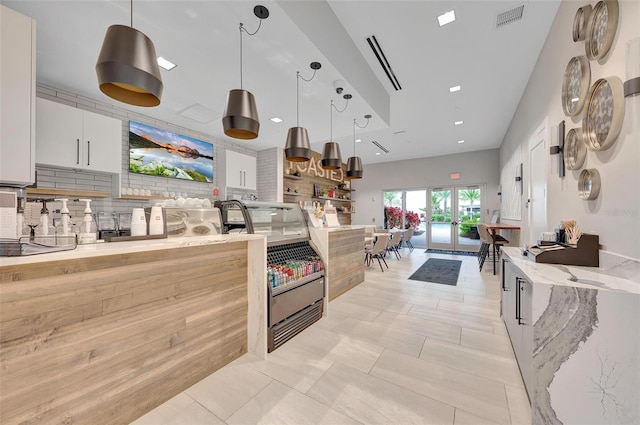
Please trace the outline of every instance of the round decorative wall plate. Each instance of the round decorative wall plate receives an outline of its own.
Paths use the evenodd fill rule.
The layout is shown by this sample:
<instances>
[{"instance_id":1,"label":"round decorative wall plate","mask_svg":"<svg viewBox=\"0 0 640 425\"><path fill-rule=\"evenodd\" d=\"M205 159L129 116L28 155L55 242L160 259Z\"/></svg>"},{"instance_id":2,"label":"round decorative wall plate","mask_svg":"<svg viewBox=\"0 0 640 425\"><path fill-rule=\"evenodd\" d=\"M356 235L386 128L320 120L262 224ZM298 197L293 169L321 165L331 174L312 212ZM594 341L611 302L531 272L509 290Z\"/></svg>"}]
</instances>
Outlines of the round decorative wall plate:
<instances>
[{"instance_id":1,"label":"round decorative wall plate","mask_svg":"<svg viewBox=\"0 0 640 425\"><path fill-rule=\"evenodd\" d=\"M564 147L564 157L565 167L570 170L578 170L583 166L586 156L587 149L583 139L583 134L580 128L569 129L566 137Z\"/></svg>"},{"instance_id":2,"label":"round decorative wall plate","mask_svg":"<svg viewBox=\"0 0 640 425\"><path fill-rule=\"evenodd\" d=\"M588 59L584 56L578 56L570 59L565 70L562 87L562 107L565 115L572 117L578 115L582 110L584 106L589 89L591 74L590 65Z\"/></svg>"},{"instance_id":3,"label":"round decorative wall plate","mask_svg":"<svg viewBox=\"0 0 640 425\"><path fill-rule=\"evenodd\" d=\"M617 76L598 79L592 86L587 97L587 104L584 109L583 114L582 129L584 141L588 149L594 151L606 150L612 146L618 138L623 122L625 112L625 108L623 83Z\"/></svg>"},{"instance_id":4,"label":"round decorative wall plate","mask_svg":"<svg viewBox=\"0 0 640 425\"><path fill-rule=\"evenodd\" d=\"M600 176L599 172L595 169L584 169L580 174L578 182L578 192L580 199L587 200L592 200L596 199L599 195L601 184Z\"/></svg>"},{"instance_id":5,"label":"round decorative wall plate","mask_svg":"<svg viewBox=\"0 0 640 425\"><path fill-rule=\"evenodd\" d=\"M603 0L598 2L594 8L588 21L585 38L585 44L586 56L591 60L598 60L604 57L608 52L613 42L618 25L619 9L617 0Z\"/></svg>"},{"instance_id":6,"label":"round decorative wall plate","mask_svg":"<svg viewBox=\"0 0 640 425\"><path fill-rule=\"evenodd\" d=\"M574 18L573 27L573 42L581 41L585 40L586 33L586 29L590 16L592 12L592 5L586 5L578 9Z\"/></svg>"}]
</instances>

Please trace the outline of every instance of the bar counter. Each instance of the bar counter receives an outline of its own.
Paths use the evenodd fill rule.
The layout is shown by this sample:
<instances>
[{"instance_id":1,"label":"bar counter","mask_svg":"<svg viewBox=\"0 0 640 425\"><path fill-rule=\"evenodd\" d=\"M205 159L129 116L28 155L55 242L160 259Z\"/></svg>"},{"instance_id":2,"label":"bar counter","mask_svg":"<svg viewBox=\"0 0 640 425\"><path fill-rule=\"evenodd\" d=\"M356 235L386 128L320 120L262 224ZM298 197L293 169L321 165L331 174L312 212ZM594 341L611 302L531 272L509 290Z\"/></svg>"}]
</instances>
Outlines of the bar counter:
<instances>
[{"instance_id":1,"label":"bar counter","mask_svg":"<svg viewBox=\"0 0 640 425\"><path fill-rule=\"evenodd\" d=\"M266 357L266 300L265 291L266 239L260 235L223 235L210 237L179 238L78 246L77 250L23 257L0 257L0 424L55 423L127 424L247 352Z\"/></svg>"},{"instance_id":2,"label":"bar counter","mask_svg":"<svg viewBox=\"0 0 640 425\"><path fill-rule=\"evenodd\" d=\"M311 238L317 249L325 265L326 277L325 275L326 287L325 312L327 312L328 302L336 298L364 281L364 252L365 226L352 225L330 228L326 227L320 228L309 227Z\"/></svg>"}]
</instances>

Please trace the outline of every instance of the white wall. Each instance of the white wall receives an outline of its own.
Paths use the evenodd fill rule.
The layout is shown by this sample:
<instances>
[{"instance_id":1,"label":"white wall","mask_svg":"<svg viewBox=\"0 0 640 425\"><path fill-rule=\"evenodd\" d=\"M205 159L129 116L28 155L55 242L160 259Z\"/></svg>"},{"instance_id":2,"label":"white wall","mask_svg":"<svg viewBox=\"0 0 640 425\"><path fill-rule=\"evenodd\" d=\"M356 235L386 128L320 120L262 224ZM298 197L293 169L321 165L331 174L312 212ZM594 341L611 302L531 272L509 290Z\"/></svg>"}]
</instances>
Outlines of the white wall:
<instances>
[{"instance_id":1,"label":"white wall","mask_svg":"<svg viewBox=\"0 0 640 425\"><path fill-rule=\"evenodd\" d=\"M567 170L565 178L558 178L556 157L550 160L550 167L547 177L547 225L550 231L557 226L561 220L575 219L582 230L598 234L604 250L640 259L640 95L626 99L626 114L620 137L613 147L603 152L588 152L584 168L596 168L602 177L602 188L598 199L591 201L581 201L577 194L577 181L580 171ZM562 79L566 65L573 56L584 55L584 42L572 42L572 26L576 10L585 3L566 0L562 3L525 92L500 149L500 163L501 169L518 149L522 149L525 180L529 173L528 141L544 120L548 119L554 141L556 137L558 124L565 119L567 130L581 126L581 115L575 119L564 116L561 105ZM620 16L618 30L609 54L601 63L591 61L591 83L602 77L617 76L625 81L625 63L626 41L640 36L640 3L636 0L621 0L619 4ZM522 200L522 220L511 222L522 226L525 243L528 232L527 212L525 208L527 181L524 181L525 195Z\"/></svg>"},{"instance_id":2,"label":"white wall","mask_svg":"<svg viewBox=\"0 0 640 425\"><path fill-rule=\"evenodd\" d=\"M353 224L374 224L378 226L383 226L383 203L382 192L389 190L424 189L428 188L473 185L485 185L484 200L485 205L482 220L488 220L490 216L486 217L487 210L499 209L499 200L497 194L499 178L499 153L497 149L474 152L385 163L364 165L364 178L352 181L352 187L356 190L352 195L356 212L352 218ZM460 180L450 180L450 173L460 173Z\"/></svg>"}]
</instances>

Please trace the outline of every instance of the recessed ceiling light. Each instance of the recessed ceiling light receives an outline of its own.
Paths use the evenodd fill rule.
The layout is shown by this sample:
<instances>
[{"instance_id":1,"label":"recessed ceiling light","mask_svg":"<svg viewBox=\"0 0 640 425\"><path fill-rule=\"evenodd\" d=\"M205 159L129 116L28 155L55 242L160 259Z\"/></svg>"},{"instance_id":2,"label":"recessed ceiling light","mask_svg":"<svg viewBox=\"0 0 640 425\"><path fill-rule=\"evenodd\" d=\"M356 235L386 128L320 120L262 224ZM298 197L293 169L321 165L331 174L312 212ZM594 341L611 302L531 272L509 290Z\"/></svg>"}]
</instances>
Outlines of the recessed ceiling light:
<instances>
[{"instance_id":1,"label":"recessed ceiling light","mask_svg":"<svg viewBox=\"0 0 640 425\"><path fill-rule=\"evenodd\" d=\"M452 22L455 21L455 14L454 10L450 11L438 16L438 18L439 26L443 26Z\"/></svg>"},{"instance_id":2,"label":"recessed ceiling light","mask_svg":"<svg viewBox=\"0 0 640 425\"><path fill-rule=\"evenodd\" d=\"M171 70L177 66L177 65L166 59L161 56L157 58L157 62L159 66L168 71Z\"/></svg>"},{"instance_id":3,"label":"recessed ceiling light","mask_svg":"<svg viewBox=\"0 0 640 425\"><path fill-rule=\"evenodd\" d=\"M359 139L356 139L355 142L357 143L359 143L363 140Z\"/></svg>"},{"instance_id":4,"label":"recessed ceiling light","mask_svg":"<svg viewBox=\"0 0 640 425\"><path fill-rule=\"evenodd\" d=\"M458 144L461 144L465 142L464 140L458 140Z\"/></svg>"},{"instance_id":5,"label":"recessed ceiling light","mask_svg":"<svg viewBox=\"0 0 640 425\"><path fill-rule=\"evenodd\" d=\"M376 152L375 156L376 155L381 155L381 153L380 152Z\"/></svg>"},{"instance_id":6,"label":"recessed ceiling light","mask_svg":"<svg viewBox=\"0 0 640 425\"><path fill-rule=\"evenodd\" d=\"M451 93L456 92L461 90L461 86L459 85L451 87L450 86L449 90Z\"/></svg>"},{"instance_id":7,"label":"recessed ceiling light","mask_svg":"<svg viewBox=\"0 0 640 425\"><path fill-rule=\"evenodd\" d=\"M272 122L277 123L283 122L284 121L280 118L278 117L274 117L270 119Z\"/></svg>"},{"instance_id":8,"label":"recessed ceiling light","mask_svg":"<svg viewBox=\"0 0 640 425\"><path fill-rule=\"evenodd\" d=\"M456 125L462 125L463 123L463 121L461 120L460 121L456 121L455 120L454 125L458 126Z\"/></svg>"}]
</instances>

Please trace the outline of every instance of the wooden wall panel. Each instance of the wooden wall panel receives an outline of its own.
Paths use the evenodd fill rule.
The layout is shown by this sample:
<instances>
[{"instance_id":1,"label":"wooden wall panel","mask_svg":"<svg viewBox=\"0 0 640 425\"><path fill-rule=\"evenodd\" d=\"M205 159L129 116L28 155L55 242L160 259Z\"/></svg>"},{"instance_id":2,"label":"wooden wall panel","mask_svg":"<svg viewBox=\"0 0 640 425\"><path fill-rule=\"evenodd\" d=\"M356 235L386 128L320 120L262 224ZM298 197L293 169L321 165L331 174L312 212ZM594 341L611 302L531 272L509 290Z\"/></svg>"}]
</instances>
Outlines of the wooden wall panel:
<instances>
[{"instance_id":1,"label":"wooden wall panel","mask_svg":"<svg viewBox=\"0 0 640 425\"><path fill-rule=\"evenodd\" d=\"M247 241L181 248L0 268L0 424L32 423L126 424L150 410L247 352Z\"/></svg>"},{"instance_id":2,"label":"wooden wall panel","mask_svg":"<svg viewBox=\"0 0 640 425\"><path fill-rule=\"evenodd\" d=\"M350 230L344 230L329 233L329 266L327 270L329 288L328 289L330 301L336 298L364 281L364 229L352 229Z\"/></svg>"},{"instance_id":3,"label":"wooden wall panel","mask_svg":"<svg viewBox=\"0 0 640 425\"><path fill-rule=\"evenodd\" d=\"M288 168L301 173L301 179L296 180L285 174L283 180L283 202L296 203L300 201L307 201L309 202L318 201L323 205L326 200L314 198L313 186L316 184L322 189L335 188L344 178L346 174L346 166L343 162L341 170L325 170L320 167L321 154L316 152L312 152L312 161L301 163L295 163L284 160L284 165L285 173ZM336 206L348 207L350 211L355 211L355 202L348 202L338 199L334 199L330 202ZM341 225L351 225L351 213L339 213L338 218ZM351 197L351 191L338 189L336 195Z\"/></svg>"}]
</instances>

